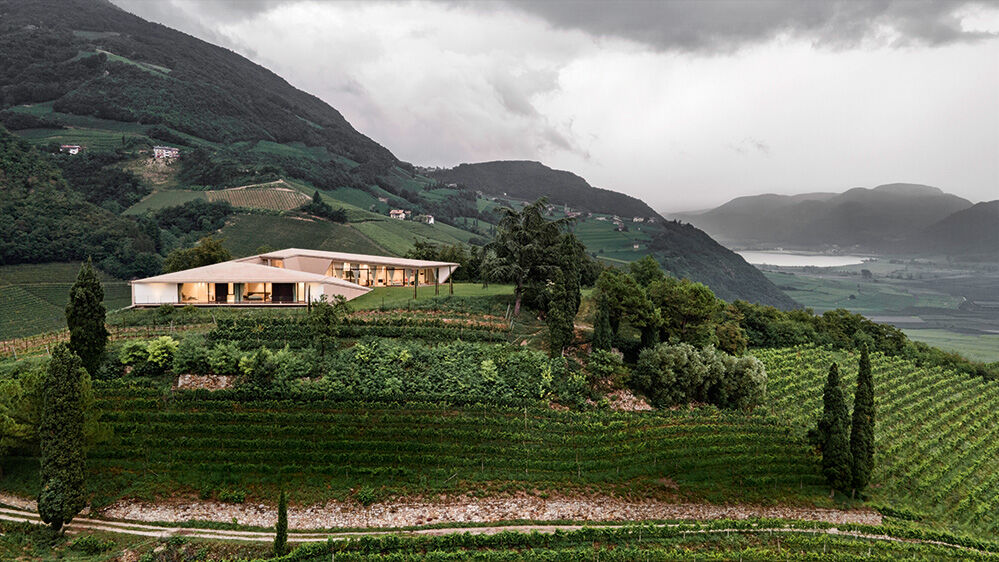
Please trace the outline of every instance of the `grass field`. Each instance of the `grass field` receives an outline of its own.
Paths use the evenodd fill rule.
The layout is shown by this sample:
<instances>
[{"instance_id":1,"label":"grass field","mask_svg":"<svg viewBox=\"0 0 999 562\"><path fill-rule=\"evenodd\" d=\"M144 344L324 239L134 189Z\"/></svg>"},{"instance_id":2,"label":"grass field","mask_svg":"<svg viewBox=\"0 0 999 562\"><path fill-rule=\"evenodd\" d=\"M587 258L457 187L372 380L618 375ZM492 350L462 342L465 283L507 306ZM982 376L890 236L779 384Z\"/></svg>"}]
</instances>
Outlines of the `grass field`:
<instances>
[{"instance_id":1,"label":"grass field","mask_svg":"<svg viewBox=\"0 0 999 562\"><path fill-rule=\"evenodd\" d=\"M938 368L923 368L904 360L875 355L872 359L877 411L875 467L869 492L876 503L919 514L953 530L999 535L999 520L995 516L999 503L999 439L999 383L961 375ZM848 400L852 402L857 368L857 356L815 348L789 348L754 352L766 365L769 378L770 410L789 421L799 439L815 424L821 408L822 391L829 365L834 361L839 363Z\"/></svg>"},{"instance_id":2,"label":"grass field","mask_svg":"<svg viewBox=\"0 0 999 562\"><path fill-rule=\"evenodd\" d=\"M84 128L54 129L27 129L16 132L19 136L36 145L42 145L50 143L69 144L76 144L81 146L86 150L112 151L121 146L122 137L144 137L140 134L131 132L123 132Z\"/></svg>"},{"instance_id":3,"label":"grass field","mask_svg":"<svg viewBox=\"0 0 999 562\"><path fill-rule=\"evenodd\" d=\"M268 245L274 248L301 248L373 254L385 254L385 249L356 228L326 221L312 221L290 217L263 215L238 215L222 229L220 235L225 241L225 245L236 257L256 254L257 247Z\"/></svg>"},{"instance_id":4,"label":"grass field","mask_svg":"<svg viewBox=\"0 0 999 562\"><path fill-rule=\"evenodd\" d=\"M947 351L954 352L974 361L991 362L999 361L999 334L968 334L939 329L905 329L904 331L909 338Z\"/></svg>"},{"instance_id":5,"label":"grass field","mask_svg":"<svg viewBox=\"0 0 999 562\"><path fill-rule=\"evenodd\" d=\"M182 190L164 190L162 191L155 191L144 198L127 209L123 214L132 215L140 215L148 210L155 211L164 208L183 204L187 202L199 199L207 199L206 191Z\"/></svg>"},{"instance_id":6,"label":"grass field","mask_svg":"<svg viewBox=\"0 0 999 562\"><path fill-rule=\"evenodd\" d=\"M393 307L404 308L413 302L414 291L412 287L379 287L351 301L349 306L358 310L386 307ZM501 295L513 295L513 289L511 285L492 284L484 288L480 283L454 283L454 297L475 297ZM422 286L417 289L417 300L435 297L435 286ZM439 286L439 296L449 296L449 287L446 283Z\"/></svg>"},{"instance_id":7,"label":"grass field","mask_svg":"<svg viewBox=\"0 0 999 562\"><path fill-rule=\"evenodd\" d=\"M867 315L885 315L895 313L909 307L929 307L955 309L962 299L938 292L916 287L909 287L887 280L880 279L876 282L862 280L860 276L811 275L797 272L793 274L782 272L764 271L766 277L798 302L819 312L840 308Z\"/></svg>"},{"instance_id":8,"label":"grass field","mask_svg":"<svg viewBox=\"0 0 999 562\"><path fill-rule=\"evenodd\" d=\"M55 263L51 264L29 264L0 267L0 340L28 336L65 328L65 307L70 289L79 270L80 263ZM130 305L130 290L127 284L102 275L105 289L105 305L110 311Z\"/></svg>"}]
</instances>

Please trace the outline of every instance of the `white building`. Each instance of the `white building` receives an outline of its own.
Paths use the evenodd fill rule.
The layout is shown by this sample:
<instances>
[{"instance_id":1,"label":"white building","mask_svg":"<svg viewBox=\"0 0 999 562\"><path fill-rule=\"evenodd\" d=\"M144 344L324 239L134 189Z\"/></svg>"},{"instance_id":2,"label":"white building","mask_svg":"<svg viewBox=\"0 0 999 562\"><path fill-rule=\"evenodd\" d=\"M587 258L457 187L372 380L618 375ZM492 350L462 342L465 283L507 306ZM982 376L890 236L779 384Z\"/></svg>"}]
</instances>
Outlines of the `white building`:
<instances>
[{"instance_id":1,"label":"white building","mask_svg":"<svg viewBox=\"0 0 999 562\"><path fill-rule=\"evenodd\" d=\"M71 155L75 155L79 153L83 148L79 145L60 145L60 151L67 153Z\"/></svg>"},{"instance_id":2,"label":"white building","mask_svg":"<svg viewBox=\"0 0 999 562\"><path fill-rule=\"evenodd\" d=\"M389 212L390 218L400 220L406 220L406 211L399 209L394 209Z\"/></svg>"},{"instance_id":3,"label":"white building","mask_svg":"<svg viewBox=\"0 0 999 562\"><path fill-rule=\"evenodd\" d=\"M455 263L291 248L167 274L131 281L132 307L158 306L163 304L205 306L304 306L317 301L324 295L329 299L338 295L350 300L366 293L376 287L434 285L446 282L459 264Z\"/></svg>"},{"instance_id":4,"label":"white building","mask_svg":"<svg viewBox=\"0 0 999 562\"><path fill-rule=\"evenodd\" d=\"M179 148L164 146L154 146L153 149L154 157L159 159L160 158L175 158L179 157L180 150Z\"/></svg>"}]
</instances>

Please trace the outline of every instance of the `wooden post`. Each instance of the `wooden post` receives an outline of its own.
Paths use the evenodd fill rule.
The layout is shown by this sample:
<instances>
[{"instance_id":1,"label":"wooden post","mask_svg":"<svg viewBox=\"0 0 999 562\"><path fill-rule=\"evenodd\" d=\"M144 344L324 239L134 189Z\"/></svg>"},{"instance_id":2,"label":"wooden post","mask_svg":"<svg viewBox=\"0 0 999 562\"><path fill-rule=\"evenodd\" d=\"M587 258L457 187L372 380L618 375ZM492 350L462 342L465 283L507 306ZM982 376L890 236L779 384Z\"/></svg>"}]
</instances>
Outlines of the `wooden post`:
<instances>
[{"instance_id":1,"label":"wooden post","mask_svg":"<svg viewBox=\"0 0 999 562\"><path fill-rule=\"evenodd\" d=\"M412 280L414 288L414 299L415 301L418 297L417 293L418 283L418 270L414 268L412 271L413 272L413 276Z\"/></svg>"},{"instance_id":2,"label":"wooden post","mask_svg":"<svg viewBox=\"0 0 999 562\"><path fill-rule=\"evenodd\" d=\"M448 280L449 284L449 293L452 297L454 293L453 287L452 270L452 268L449 264L448 268L449 272L449 276Z\"/></svg>"},{"instance_id":3,"label":"wooden post","mask_svg":"<svg viewBox=\"0 0 999 562\"><path fill-rule=\"evenodd\" d=\"M438 267L434 269L435 277L435 296L439 295L439 278L440 268Z\"/></svg>"}]
</instances>

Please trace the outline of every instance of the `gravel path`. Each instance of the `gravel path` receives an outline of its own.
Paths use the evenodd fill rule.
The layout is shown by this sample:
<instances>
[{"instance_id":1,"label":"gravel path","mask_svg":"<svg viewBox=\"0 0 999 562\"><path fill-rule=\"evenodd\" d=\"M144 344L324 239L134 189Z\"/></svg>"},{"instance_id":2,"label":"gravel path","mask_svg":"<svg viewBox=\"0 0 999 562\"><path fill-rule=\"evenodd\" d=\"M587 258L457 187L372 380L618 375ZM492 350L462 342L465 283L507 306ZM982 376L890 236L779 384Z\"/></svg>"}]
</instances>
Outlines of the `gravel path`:
<instances>
[{"instance_id":1,"label":"gravel path","mask_svg":"<svg viewBox=\"0 0 999 562\"><path fill-rule=\"evenodd\" d=\"M770 518L880 525L881 515L871 510L835 510L784 506L718 505L687 503L672 503L652 500L630 501L604 496L542 498L521 494L508 497L483 499L466 496L444 496L435 500L392 501L364 507L352 502L337 502L308 506L289 506L289 529L308 530L332 528L367 528L404 527L444 523L485 523L516 520L551 521L561 520L592 521L692 520ZM108 518L135 521L182 522L192 520L222 522L236 521L242 525L266 527L273 526L276 520L275 507L261 504L230 504L208 501L158 503L154 504L126 500L101 510L101 515Z\"/></svg>"}]
</instances>

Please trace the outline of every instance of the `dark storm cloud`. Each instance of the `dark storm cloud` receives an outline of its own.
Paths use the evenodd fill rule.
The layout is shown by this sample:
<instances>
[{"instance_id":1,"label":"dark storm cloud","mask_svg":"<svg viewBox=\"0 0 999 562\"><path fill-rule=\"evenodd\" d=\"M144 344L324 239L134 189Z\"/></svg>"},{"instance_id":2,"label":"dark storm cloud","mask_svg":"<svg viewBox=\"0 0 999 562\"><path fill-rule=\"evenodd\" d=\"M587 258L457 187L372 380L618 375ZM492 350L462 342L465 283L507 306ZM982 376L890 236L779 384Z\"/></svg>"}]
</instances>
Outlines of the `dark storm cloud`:
<instances>
[{"instance_id":1,"label":"dark storm cloud","mask_svg":"<svg viewBox=\"0 0 999 562\"><path fill-rule=\"evenodd\" d=\"M791 1L773 0L676 0L665 2L616 2L585 0L557 0L534 2L511 0L509 5L543 18L555 27L577 29L596 36L623 38L646 44L661 50L698 51L730 51L746 44L764 42L782 34L811 39L818 44L833 48L849 48L869 39L901 47L910 44L937 45L995 37L995 33L974 32L962 29L959 13L965 8L980 5L999 5L995 0L985 2L912 0L908 1L873 0L869 1L843 0L834 1L814 0Z\"/></svg>"}]
</instances>

